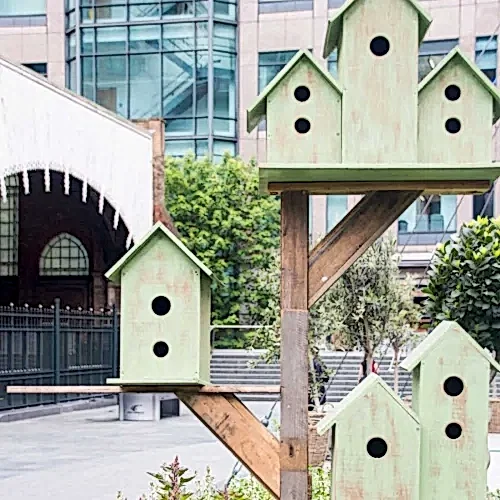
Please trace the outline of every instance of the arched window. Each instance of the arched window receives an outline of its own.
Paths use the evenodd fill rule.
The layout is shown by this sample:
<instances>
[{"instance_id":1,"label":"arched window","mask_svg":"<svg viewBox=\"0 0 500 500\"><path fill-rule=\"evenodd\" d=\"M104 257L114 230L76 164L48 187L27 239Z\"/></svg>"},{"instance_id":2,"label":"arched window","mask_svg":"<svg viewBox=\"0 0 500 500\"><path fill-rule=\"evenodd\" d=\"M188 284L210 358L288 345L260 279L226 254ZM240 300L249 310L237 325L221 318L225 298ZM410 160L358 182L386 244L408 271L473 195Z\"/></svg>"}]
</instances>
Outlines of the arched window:
<instances>
[{"instance_id":1,"label":"arched window","mask_svg":"<svg viewBox=\"0 0 500 500\"><path fill-rule=\"evenodd\" d=\"M41 254L39 267L41 276L85 276L89 275L89 260L87 252L80 240L73 236L67 233L61 233L55 237L46 245Z\"/></svg>"}]
</instances>

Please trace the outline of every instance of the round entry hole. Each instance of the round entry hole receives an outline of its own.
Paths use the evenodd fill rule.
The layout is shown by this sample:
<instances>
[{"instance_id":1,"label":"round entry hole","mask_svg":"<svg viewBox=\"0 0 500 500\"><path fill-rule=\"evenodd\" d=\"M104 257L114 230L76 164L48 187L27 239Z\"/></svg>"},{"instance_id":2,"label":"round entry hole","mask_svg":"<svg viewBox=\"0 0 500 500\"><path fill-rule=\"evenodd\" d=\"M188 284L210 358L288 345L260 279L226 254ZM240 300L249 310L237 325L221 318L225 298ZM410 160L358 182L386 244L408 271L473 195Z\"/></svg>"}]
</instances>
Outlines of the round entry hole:
<instances>
[{"instance_id":1,"label":"round entry hole","mask_svg":"<svg viewBox=\"0 0 500 500\"><path fill-rule=\"evenodd\" d=\"M157 296L152 302L152 309L155 314L159 316L163 316L167 314L170 310L171 306L171 304L168 298L164 296Z\"/></svg>"},{"instance_id":2,"label":"round entry hole","mask_svg":"<svg viewBox=\"0 0 500 500\"><path fill-rule=\"evenodd\" d=\"M367 451L370 456L374 458L381 458L386 455L388 447L386 441L381 438L372 438L367 445Z\"/></svg>"},{"instance_id":3,"label":"round entry hole","mask_svg":"<svg viewBox=\"0 0 500 500\"><path fill-rule=\"evenodd\" d=\"M164 342L160 341L155 343L153 347L153 351L155 355L156 356L160 358L167 356L169 349L168 345Z\"/></svg>"},{"instance_id":4,"label":"round entry hole","mask_svg":"<svg viewBox=\"0 0 500 500\"><path fill-rule=\"evenodd\" d=\"M449 85L445 90L445 96L448 100L452 101L456 101L460 98L461 94L461 92L460 88L456 85Z\"/></svg>"},{"instance_id":5,"label":"round entry hole","mask_svg":"<svg viewBox=\"0 0 500 500\"><path fill-rule=\"evenodd\" d=\"M298 133L303 134L307 133L310 129L311 127L310 123L307 119L303 118L299 118L295 123L295 129Z\"/></svg>"},{"instance_id":6,"label":"round entry hole","mask_svg":"<svg viewBox=\"0 0 500 500\"><path fill-rule=\"evenodd\" d=\"M462 430L461 426L457 423L451 423L446 427L445 432L448 438L454 440L458 439L461 435L462 434Z\"/></svg>"},{"instance_id":7,"label":"round entry hole","mask_svg":"<svg viewBox=\"0 0 500 500\"><path fill-rule=\"evenodd\" d=\"M457 377L453 376L446 379L444 383L444 390L447 395L454 397L459 396L463 392L464 386L463 381Z\"/></svg>"},{"instance_id":8,"label":"round entry hole","mask_svg":"<svg viewBox=\"0 0 500 500\"><path fill-rule=\"evenodd\" d=\"M370 44L370 49L372 53L376 56L380 57L385 55L389 52L390 48L390 44L389 40L385 37L381 36L376 36L378 37L373 38Z\"/></svg>"},{"instance_id":9,"label":"round entry hole","mask_svg":"<svg viewBox=\"0 0 500 500\"><path fill-rule=\"evenodd\" d=\"M461 125L460 121L456 118L451 118L446 121L445 126L446 130L451 134L455 134L459 132L461 129Z\"/></svg>"},{"instance_id":10,"label":"round entry hole","mask_svg":"<svg viewBox=\"0 0 500 500\"><path fill-rule=\"evenodd\" d=\"M310 90L305 86L299 86L295 89L294 94L294 96L298 102L303 102L307 101L310 97Z\"/></svg>"}]
</instances>

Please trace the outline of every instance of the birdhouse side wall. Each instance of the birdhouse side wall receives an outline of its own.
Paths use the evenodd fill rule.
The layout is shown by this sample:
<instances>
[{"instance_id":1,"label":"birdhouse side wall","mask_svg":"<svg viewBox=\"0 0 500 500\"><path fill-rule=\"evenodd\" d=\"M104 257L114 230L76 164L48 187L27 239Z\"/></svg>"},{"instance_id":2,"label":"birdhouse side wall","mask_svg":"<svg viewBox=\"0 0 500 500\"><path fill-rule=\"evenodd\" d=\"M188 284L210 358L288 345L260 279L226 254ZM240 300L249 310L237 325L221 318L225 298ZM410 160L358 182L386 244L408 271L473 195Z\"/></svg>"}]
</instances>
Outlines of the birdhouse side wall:
<instances>
[{"instance_id":1,"label":"birdhouse side wall","mask_svg":"<svg viewBox=\"0 0 500 500\"><path fill-rule=\"evenodd\" d=\"M336 437L332 456L335 478L332 482L333 499L338 500L351 500L355 498L396 498L400 500L419 500L419 444L420 434L417 422L381 387L377 385L374 389L349 406L336 424ZM375 439L381 439L387 444L387 453L380 458L372 457L368 451L369 443ZM381 449L372 443L371 452Z\"/></svg>"},{"instance_id":2,"label":"birdhouse side wall","mask_svg":"<svg viewBox=\"0 0 500 500\"><path fill-rule=\"evenodd\" d=\"M422 426L421 447L421 499L439 498L485 498L487 481L489 373L489 364L471 344L453 338L449 341L438 344L421 363L418 390L418 415ZM451 377L456 377L463 381L464 387L463 392L457 396L449 396L445 390L445 382ZM460 426L461 434L457 439L457 429L456 424Z\"/></svg>"},{"instance_id":3,"label":"birdhouse side wall","mask_svg":"<svg viewBox=\"0 0 500 500\"><path fill-rule=\"evenodd\" d=\"M490 162L492 158L492 147L491 132L493 117L492 97L464 63L457 59L451 62L419 93L418 136L418 147L419 161L427 163L463 163ZM446 89L453 85L457 86L460 91L460 98L451 101L446 95ZM447 120L459 120L460 130L456 133L451 133L446 129ZM457 96L449 94L452 98Z\"/></svg>"},{"instance_id":4,"label":"birdhouse side wall","mask_svg":"<svg viewBox=\"0 0 500 500\"><path fill-rule=\"evenodd\" d=\"M199 379L200 293L200 269L168 238L157 235L123 268L121 282L122 303L121 310L121 354L120 377L125 380L168 383L194 383ZM157 315L153 309L153 301L159 297L166 297L170 304L170 310L164 315ZM169 352L161 357L154 353L154 348L157 343L166 343Z\"/></svg>"},{"instance_id":5,"label":"birdhouse side wall","mask_svg":"<svg viewBox=\"0 0 500 500\"><path fill-rule=\"evenodd\" d=\"M392 163L417 161L417 102L418 80L417 62L418 58L418 16L414 8L407 1L393 0L364 0L353 5L344 15L342 38L338 61L340 81L343 88L342 126L343 162L354 163ZM391 45L387 54L378 57L370 49L375 37L385 37Z\"/></svg>"},{"instance_id":6,"label":"birdhouse side wall","mask_svg":"<svg viewBox=\"0 0 500 500\"><path fill-rule=\"evenodd\" d=\"M267 99L267 162L288 162L292 163L303 162L315 163L320 162L341 162L341 94L331 86L313 65L303 58L285 77ZM295 90L299 87L306 87L310 93L309 98L301 103L295 96ZM300 130L298 120L306 120L311 128L305 133L298 132L295 125Z\"/></svg>"},{"instance_id":7,"label":"birdhouse side wall","mask_svg":"<svg viewBox=\"0 0 500 500\"><path fill-rule=\"evenodd\" d=\"M201 279L200 308L200 354L199 358L200 368L200 379L208 384L210 381L211 342L210 344L211 336L210 324L211 322L211 281L206 275L202 274Z\"/></svg>"}]
</instances>

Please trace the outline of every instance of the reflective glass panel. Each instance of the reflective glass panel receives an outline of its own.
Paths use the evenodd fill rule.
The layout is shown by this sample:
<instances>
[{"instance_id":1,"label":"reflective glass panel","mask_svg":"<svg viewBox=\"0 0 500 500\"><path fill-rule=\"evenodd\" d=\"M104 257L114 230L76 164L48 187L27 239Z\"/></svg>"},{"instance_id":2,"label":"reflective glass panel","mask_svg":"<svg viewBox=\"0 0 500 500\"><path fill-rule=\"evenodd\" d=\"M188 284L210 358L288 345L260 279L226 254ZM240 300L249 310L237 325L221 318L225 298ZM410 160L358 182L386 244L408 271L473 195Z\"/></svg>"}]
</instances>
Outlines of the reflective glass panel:
<instances>
[{"instance_id":1,"label":"reflective glass panel","mask_svg":"<svg viewBox=\"0 0 500 500\"><path fill-rule=\"evenodd\" d=\"M130 55L130 119L145 118L155 116L161 116L161 63L160 54L150 54L146 55Z\"/></svg>"},{"instance_id":2,"label":"reflective glass panel","mask_svg":"<svg viewBox=\"0 0 500 500\"><path fill-rule=\"evenodd\" d=\"M97 103L116 113L126 117L128 113L128 90L126 70L126 56L100 56L96 58L97 68L97 92L96 99Z\"/></svg>"}]
</instances>

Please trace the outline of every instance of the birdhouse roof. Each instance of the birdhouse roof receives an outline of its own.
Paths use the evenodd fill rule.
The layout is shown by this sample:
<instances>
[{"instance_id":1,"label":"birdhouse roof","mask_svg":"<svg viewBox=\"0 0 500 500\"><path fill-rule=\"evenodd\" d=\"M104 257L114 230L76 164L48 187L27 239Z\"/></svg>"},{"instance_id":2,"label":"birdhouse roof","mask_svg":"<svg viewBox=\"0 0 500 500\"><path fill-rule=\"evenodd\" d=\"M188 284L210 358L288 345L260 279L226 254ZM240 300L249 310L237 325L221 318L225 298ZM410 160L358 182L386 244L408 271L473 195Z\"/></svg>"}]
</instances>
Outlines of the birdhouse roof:
<instances>
[{"instance_id":1,"label":"birdhouse roof","mask_svg":"<svg viewBox=\"0 0 500 500\"><path fill-rule=\"evenodd\" d=\"M247 110L247 131L251 132L267 114L267 99L273 91L292 70L300 62L305 59L310 62L327 83L333 87L338 93L343 94L339 85L335 80L314 58L308 50L299 50L283 69L275 76L259 95L252 107Z\"/></svg>"},{"instance_id":2,"label":"birdhouse roof","mask_svg":"<svg viewBox=\"0 0 500 500\"><path fill-rule=\"evenodd\" d=\"M348 0L336 13L334 17L328 22L328 26L325 41L323 52L323 57L327 58L339 44L342 33L343 20L344 16L351 7L362 0ZM419 43L423 40L426 33L432 21L431 16L420 6L418 1L412 0L399 0L408 2L417 12L418 16L419 30Z\"/></svg>"},{"instance_id":3,"label":"birdhouse roof","mask_svg":"<svg viewBox=\"0 0 500 500\"><path fill-rule=\"evenodd\" d=\"M390 398L408 414L418 424L420 423L416 414L409 408L402 401L390 387L383 381L381 377L374 373L372 373L353 389L339 404L335 405L333 411L327 413L323 419L318 423L317 428L318 434L323 435L332 427L341 420L343 415L349 407L359 404L363 405L366 404L363 398L366 394L375 388L375 386L379 386L383 389L385 394Z\"/></svg>"},{"instance_id":4,"label":"birdhouse roof","mask_svg":"<svg viewBox=\"0 0 500 500\"><path fill-rule=\"evenodd\" d=\"M500 371L500 366L489 353L488 353L462 328L455 321L443 321L417 346L401 364L404 369L408 371L414 370L425 358L428 353L436 348L441 342L445 342L451 340L471 344L476 350L480 356L484 357L497 371Z\"/></svg>"},{"instance_id":5,"label":"birdhouse roof","mask_svg":"<svg viewBox=\"0 0 500 500\"><path fill-rule=\"evenodd\" d=\"M493 100L493 122L495 123L500 117L500 93L498 90L484 74L460 49L459 47L456 47L443 59L435 67L422 81L419 86L419 93L423 91L434 79L439 74L453 61L459 60L462 65L475 77L479 84L483 86L485 90L489 92Z\"/></svg>"},{"instance_id":6,"label":"birdhouse roof","mask_svg":"<svg viewBox=\"0 0 500 500\"><path fill-rule=\"evenodd\" d=\"M108 279L118 284L120 283L121 273L123 267L135 257L138 253L147 243L149 241L158 234L167 238L176 245L179 250L183 253L200 269L209 277L212 278L212 273L187 247L165 226L161 222L157 222L144 237L131 248L105 275Z\"/></svg>"}]
</instances>

